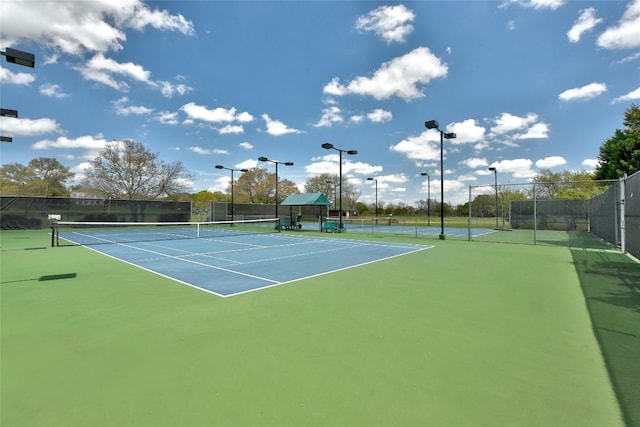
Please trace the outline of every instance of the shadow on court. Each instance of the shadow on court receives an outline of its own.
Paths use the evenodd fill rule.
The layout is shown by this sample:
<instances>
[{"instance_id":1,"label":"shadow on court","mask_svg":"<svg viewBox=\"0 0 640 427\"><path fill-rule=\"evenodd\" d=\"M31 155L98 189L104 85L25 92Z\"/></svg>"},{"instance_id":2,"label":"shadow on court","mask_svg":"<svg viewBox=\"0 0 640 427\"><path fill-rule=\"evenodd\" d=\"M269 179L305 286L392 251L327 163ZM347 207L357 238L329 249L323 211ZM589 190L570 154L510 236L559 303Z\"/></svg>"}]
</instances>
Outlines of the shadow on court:
<instances>
[{"instance_id":1,"label":"shadow on court","mask_svg":"<svg viewBox=\"0 0 640 427\"><path fill-rule=\"evenodd\" d=\"M640 389L638 385L640 381L640 342L640 264L623 254L611 251L600 251L573 249L571 251L590 315L595 334L600 344L623 414L628 425L640 425Z\"/></svg>"}]
</instances>

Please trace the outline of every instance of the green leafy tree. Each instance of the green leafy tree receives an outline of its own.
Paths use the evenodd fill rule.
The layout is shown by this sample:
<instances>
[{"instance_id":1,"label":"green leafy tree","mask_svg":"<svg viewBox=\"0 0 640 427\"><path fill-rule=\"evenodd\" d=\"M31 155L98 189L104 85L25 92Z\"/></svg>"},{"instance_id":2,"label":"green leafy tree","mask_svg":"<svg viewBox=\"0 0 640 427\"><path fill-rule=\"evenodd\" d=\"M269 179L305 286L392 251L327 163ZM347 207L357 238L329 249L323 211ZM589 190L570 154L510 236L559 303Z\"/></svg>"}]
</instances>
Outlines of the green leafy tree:
<instances>
[{"instance_id":1,"label":"green leafy tree","mask_svg":"<svg viewBox=\"0 0 640 427\"><path fill-rule=\"evenodd\" d=\"M536 199L588 199L602 192L603 187L593 180L593 176L590 172L582 171L574 172L565 170L559 173L548 170L544 170L532 179L536 184ZM529 195L532 199L533 194Z\"/></svg>"},{"instance_id":2,"label":"green leafy tree","mask_svg":"<svg viewBox=\"0 0 640 427\"><path fill-rule=\"evenodd\" d=\"M216 191L215 193L205 190L196 193L193 197L193 202L208 202L212 201L217 202L222 202L230 200L230 196L226 195L219 191Z\"/></svg>"},{"instance_id":3,"label":"green leafy tree","mask_svg":"<svg viewBox=\"0 0 640 427\"><path fill-rule=\"evenodd\" d=\"M108 144L98 155L94 160L90 161L90 166L83 181L83 185L99 196L106 198L145 199L155 199L161 196L170 196L176 193L184 192L191 177L180 162L166 163L157 159L159 154L148 151L143 144L130 140Z\"/></svg>"},{"instance_id":4,"label":"green leafy tree","mask_svg":"<svg viewBox=\"0 0 640 427\"><path fill-rule=\"evenodd\" d=\"M18 163L5 165L0 168L0 190L2 194L9 195L52 196L65 196L69 195L69 190L66 185L67 181L76 175L54 158L37 158L30 161L27 167Z\"/></svg>"},{"instance_id":5,"label":"green leafy tree","mask_svg":"<svg viewBox=\"0 0 640 427\"><path fill-rule=\"evenodd\" d=\"M626 127L624 130L616 129L614 136L606 141L600 148L598 159L599 163L595 171L595 179L617 179L623 177L625 174L630 175L640 170L640 108L633 103L625 112L625 117L623 123Z\"/></svg>"}]
</instances>

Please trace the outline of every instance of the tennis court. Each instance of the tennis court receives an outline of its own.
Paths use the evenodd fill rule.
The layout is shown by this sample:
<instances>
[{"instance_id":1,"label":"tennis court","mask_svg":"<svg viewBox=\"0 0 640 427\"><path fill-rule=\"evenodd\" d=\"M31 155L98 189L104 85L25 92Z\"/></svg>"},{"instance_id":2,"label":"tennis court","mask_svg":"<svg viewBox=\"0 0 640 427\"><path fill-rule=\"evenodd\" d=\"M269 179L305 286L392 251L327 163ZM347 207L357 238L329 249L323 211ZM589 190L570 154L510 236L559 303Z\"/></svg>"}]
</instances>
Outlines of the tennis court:
<instances>
[{"instance_id":1,"label":"tennis court","mask_svg":"<svg viewBox=\"0 0 640 427\"><path fill-rule=\"evenodd\" d=\"M186 240L108 243L84 246L51 247L48 230L1 232L1 259L2 380L0 424L10 426L196 426L209 425L408 426L421 425L456 426L621 426L639 421L637 383L638 337L637 285L640 267L622 254L592 249L585 251L564 246L507 245L449 240L435 242L429 251L415 245L415 237L347 232L330 234L302 230L268 234L277 244L255 259L270 271L270 279L285 282L301 258L332 264L332 274L317 273L307 265L299 282L219 299L139 265L147 259L154 268L178 258L204 260L214 267L250 269L252 250L238 249L239 259L210 261L234 255L228 235L216 243L198 239L178 250ZM380 260L345 269L332 258L348 258L359 251L375 251ZM134 253L139 257L126 263L98 252L107 247ZM583 288L590 285L587 303L596 305L591 313L605 317L591 321ZM179 260L174 268L192 269L192 264ZM206 267L200 275L216 274L217 268ZM261 244L257 235L244 245ZM602 349L595 335L604 337ZM280 248L287 241L291 252Z\"/></svg>"},{"instance_id":2,"label":"tennis court","mask_svg":"<svg viewBox=\"0 0 640 427\"><path fill-rule=\"evenodd\" d=\"M341 240L276 233L272 221L238 221L233 223L169 224L117 224L95 223L93 228L84 223L61 223L58 238L73 244L84 244L103 254L210 293L226 297L275 286L370 263L427 249L431 246L375 242L351 239Z\"/></svg>"}]
</instances>

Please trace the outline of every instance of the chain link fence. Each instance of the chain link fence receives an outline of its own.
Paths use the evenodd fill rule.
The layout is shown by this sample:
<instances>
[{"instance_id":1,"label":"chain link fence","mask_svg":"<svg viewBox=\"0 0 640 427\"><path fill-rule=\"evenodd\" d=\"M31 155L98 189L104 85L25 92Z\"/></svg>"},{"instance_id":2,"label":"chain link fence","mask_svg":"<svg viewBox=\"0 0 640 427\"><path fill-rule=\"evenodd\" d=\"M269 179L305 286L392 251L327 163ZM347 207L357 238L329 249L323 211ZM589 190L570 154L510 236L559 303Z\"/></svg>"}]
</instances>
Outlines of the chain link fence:
<instances>
[{"instance_id":1,"label":"chain link fence","mask_svg":"<svg viewBox=\"0 0 640 427\"><path fill-rule=\"evenodd\" d=\"M468 221L469 225L468 240L514 243L545 244L596 248L616 247L635 256L640 257L640 172L621 180L562 182L474 186L469 187Z\"/></svg>"}]
</instances>

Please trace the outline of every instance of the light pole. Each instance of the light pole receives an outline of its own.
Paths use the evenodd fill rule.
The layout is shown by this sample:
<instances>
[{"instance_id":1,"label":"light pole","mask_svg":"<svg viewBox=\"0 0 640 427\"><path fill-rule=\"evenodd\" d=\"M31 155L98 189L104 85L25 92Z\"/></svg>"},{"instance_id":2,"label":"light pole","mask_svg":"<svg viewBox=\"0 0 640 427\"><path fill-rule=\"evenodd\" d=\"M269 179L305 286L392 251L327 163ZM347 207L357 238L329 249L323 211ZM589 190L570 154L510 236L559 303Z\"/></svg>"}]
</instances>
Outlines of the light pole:
<instances>
[{"instance_id":1,"label":"light pole","mask_svg":"<svg viewBox=\"0 0 640 427\"><path fill-rule=\"evenodd\" d=\"M278 213L278 164L282 164L286 166L292 166L295 164L292 162L282 162L269 159L263 156L258 158L259 161L264 162L270 162L276 164L275 171L275 219L279 218ZM279 223L278 228L279 230Z\"/></svg>"},{"instance_id":2,"label":"light pole","mask_svg":"<svg viewBox=\"0 0 640 427\"><path fill-rule=\"evenodd\" d=\"M445 240L444 225L444 179L443 156L443 138L452 139L456 138L456 134L452 132L446 133L439 129L439 123L435 120L425 121L425 127L428 129L436 129L440 134L440 163L441 175L440 173L441 181L441 224L441 232L439 236L439 240Z\"/></svg>"},{"instance_id":3,"label":"light pole","mask_svg":"<svg viewBox=\"0 0 640 427\"><path fill-rule=\"evenodd\" d=\"M221 165L216 165L215 168L218 169L222 169L229 170L231 175L231 220L233 223L234 219L234 181L233 172L235 171L244 172L248 172L248 169L239 169L227 168Z\"/></svg>"},{"instance_id":4,"label":"light pole","mask_svg":"<svg viewBox=\"0 0 640 427\"><path fill-rule=\"evenodd\" d=\"M367 180L371 181L375 181L375 220L374 220L377 224L378 212L378 181L376 178L368 177Z\"/></svg>"},{"instance_id":5,"label":"light pole","mask_svg":"<svg viewBox=\"0 0 640 427\"><path fill-rule=\"evenodd\" d=\"M355 150L345 150L334 147L334 145L330 143L323 143L321 148L328 149L333 149L339 151L339 183L340 187L339 202L339 229L341 230L345 227L343 226L342 209L342 192L343 188L342 181L342 153L345 152L350 155L355 155L359 153Z\"/></svg>"},{"instance_id":6,"label":"light pole","mask_svg":"<svg viewBox=\"0 0 640 427\"><path fill-rule=\"evenodd\" d=\"M496 229L500 228L499 227L498 220L498 196L497 175L497 171L496 167L489 167L488 170L494 172L495 192L495 205L496 225Z\"/></svg>"},{"instance_id":7,"label":"light pole","mask_svg":"<svg viewBox=\"0 0 640 427\"><path fill-rule=\"evenodd\" d=\"M430 226L430 176L428 173L424 172L420 174L422 175L420 176L427 176L428 180L428 191L427 208L427 212L428 222L427 226Z\"/></svg>"}]
</instances>

